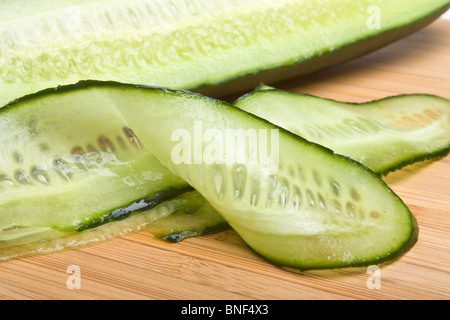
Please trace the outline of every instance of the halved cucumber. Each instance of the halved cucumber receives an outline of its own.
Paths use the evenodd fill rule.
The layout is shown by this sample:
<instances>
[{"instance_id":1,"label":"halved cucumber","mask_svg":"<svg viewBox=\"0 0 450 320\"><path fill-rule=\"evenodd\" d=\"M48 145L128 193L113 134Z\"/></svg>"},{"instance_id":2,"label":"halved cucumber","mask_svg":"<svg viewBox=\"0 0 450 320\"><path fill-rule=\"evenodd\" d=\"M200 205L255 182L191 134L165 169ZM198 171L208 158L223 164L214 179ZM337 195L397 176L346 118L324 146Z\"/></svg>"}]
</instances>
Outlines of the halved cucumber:
<instances>
[{"instance_id":1,"label":"halved cucumber","mask_svg":"<svg viewBox=\"0 0 450 320\"><path fill-rule=\"evenodd\" d=\"M345 0L284 0L280 1L264 0L231 1L225 0L140 0L136 1L114 0L85 0L76 2L65 0L2 0L0 6L0 106L14 99L49 87L76 82L83 79L111 80L184 89L213 86L236 78L237 84L230 84L227 90L249 90L262 81L271 82L291 76L307 73L351 59L381 47L420 29L445 12L450 0L405 0L401 1L383 0ZM225 87L220 85L220 94L225 94ZM297 68L284 68L296 64Z\"/></svg>"},{"instance_id":2,"label":"halved cucumber","mask_svg":"<svg viewBox=\"0 0 450 320\"><path fill-rule=\"evenodd\" d=\"M323 98L280 90L267 86L260 86L254 91L238 99L233 105L267 120L308 140L330 148L335 152L349 157L365 165L378 174L385 174L417 161L436 158L444 156L450 152L450 101L444 98L432 95L413 94L396 96L360 104L352 103L346 103Z\"/></svg>"},{"instance_id":3,"label":"halved cucumber","mask_svg":"<svg viewBox=\"0 0 450 320\"><path fill-rule=\"evenodd\" d=\"M406 206L380 178L359 163L335 154L330 150L296 136L266 121L223 102L188 92L107 82L83 82L76 85L43 92L16 103L3 111L37 114L43 113L50 123L60 113L69 113L72 123L87 117L71 110L79 108L101 108L105 113L119 114L147 148L166 167L197 189L254 250L273 262L302 269L312 269L363 266L392 260L405 252L416 242L418 230L413 216ZM23 194L21 203L15 203L14 211L18 212L28 198ZM85 197L77 190L66 189L75 197ZM21 122L24 132L29 127L27 122ZM227 135L230 141L220 144ZM54 116L44 110L53 110Z\"/></svg>"}]
</instances>

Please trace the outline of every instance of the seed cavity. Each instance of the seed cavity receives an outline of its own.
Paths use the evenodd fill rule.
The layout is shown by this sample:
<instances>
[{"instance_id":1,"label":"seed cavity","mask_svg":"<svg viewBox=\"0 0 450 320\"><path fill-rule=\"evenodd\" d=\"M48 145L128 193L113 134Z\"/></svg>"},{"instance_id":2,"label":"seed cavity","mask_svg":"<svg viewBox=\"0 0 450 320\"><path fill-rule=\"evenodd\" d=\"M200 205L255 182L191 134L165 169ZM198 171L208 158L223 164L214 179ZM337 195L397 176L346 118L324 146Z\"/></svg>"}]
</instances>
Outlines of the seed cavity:
<instances>
[{"instance_id":1,"label":"seed cavity","mask_svg":"<svg viewBox=\"0 0 450 320\"><path fill-rule=\"evenodd\" d=\"M45 143L41 143L39 146L40 152L45 153L49 152L50 150L49 146L46 144Z\"/></svg>"},{"instance_id":2,"label":"seed cavity","mask_svg":"<svg viewBox=\"0 0 450 320\"><path fill-rule=\"evenodd\" d=\"M354 204L351 202L347 202L346 205L346 212L348 217L353 217L355 216L355 212L356 210Z\"/></svg>"},{"instance_id":3,"label":"seed cavity","mask_svg":"<svg viewBox=\"0 0 450 320\"><path fill-rule=\"evenodd\" d=\"M325 200L322 194L318 193L317 202L320 209L325 211L326 209L327 211L327 205Z\"/></svg>"},{"instance_id":4,"label":"seed cavity","mask_svg":"<svg viewBox=\"0 0 450 320\"><path fill-rule=\"evenodd\" d=\"M23 157L18 151L14 151L12 155L13 156L13 160L18 164L21 164L23 161Z\"/></svg>"},{"instance_id":5,"label":"seed cavity","mask_svg":"<svg viewBox=\"0 0 450 320\"><path fill-rule=\"evenodd\" d=\"M92 153L96 153L100 152L91 144L88 144L87 147L87 152Z\"/></svg>"},{"instance_id":6,"label":"seed cavity","mask_svg":"<svg viewBox=\"0 0 450 320\"><path fill-rule=\"evenodd\" d=\"M287 186L283 184L283 185L280 186L280 191L278 197L278 201L281 206L281 207L285 207L286 205L289 200L289 190Z\"/></svg>"},{"instance_id":7,"label":"seed cavity","mask_svg":"<svg viewBox=\"0 0 450 320\"><path fill-rule=\"evenodd\" d=\"M294 167L290 165L288 169L289 177L290 175L291 179L297 178L296 177L296 173Z\"/></svg>"},{"instance_id":8,"label":"seed cavity","mask_svg":"<svg viewBox=\"0 0 450 320\"><path fill-rule=\"evenodd\" d=\"M279 184L277 180L277 176L270 176L268 180L268 185L269 183L268 189L269 191L268 198L271 200L275 199L279 185Z\"/></svg>"},{"instance_id":9,"label":"seed cavity","mask_svg":"<svg viewBox=\"0 0 450 320\"><path fill-rule=\"evenodd\" d=\"M305 125L304 128L304 130L308 135L309 136L316 139L323 139L323 137L321 133L319 132L315 126L307 125Z\"/></svg>"},{"instance_id":10,"label":"seed cavity","mask_svg":"<svg viewBox=\"0 0 450 320\"><path fill-rule=\"evenodd\" d=\"M358 133L363 135L367 135L368 134L368 130L367 129L364 125L357 121L353 119L346 119L342 122L346 123L344 124L349 127L354 133Z\"/></svg>"},{"instance_id":11,"label":"seed cavity","mask_svg":"<svg viewBox=\"0 0 450 320\"><path fill-rule=\"evenodd\" d=\"M100 165L103 161L103 159L99 152L97 148L96 148L91 144L90 143L87 147L87 154L83 156L86 165L90 166L94 165L96 166Z\"/></svg>"},{"instance_id":12,"label":"seed cavity","mask_svg":"<svg viewBox=\"0 0 450 320\"><path fill-rule=\"evenodd\" d=\"M298 176L301 182L306 183L307 181L307 177L305 173L305 170L301 167L299 167L298 170Z\"/></svg>"},{"instance_id":13,"label":"seed cavity","mask_svg":"<svg viewBox=\"0 0 450 320\"><path fill-rule=\"evenodd\" d=\"M223 181L223 177L220 175L216 175L213 179L213 181L216 193L219 195L221 192Z\"/></svg>"},{"instance_id":14,"label":"seed cavity","mask_svg":"<svg viewBox=\"0 0 450 320\"><path fill-rule=\"evenodd\" d=\"M380 213L376 211L372 211L370 214L370 217L374 219L378 219L380 217Z\"/></svg>"},{"instance_id":15,"label":"seed cavity","mask_svg":"<svg viewBox=\"0 0 450 320\"><path fill-rule=\"evenodd\" d=\"M217 195L220 200L225 192L227 191L224 191L226 185L224 182L224 178L223 171L220 166L216 165L209 170L208 171L207 177L211 177L213 181L208 181L208 185L211 185L211 182L216 195Z\"/></svg>"},{"instance_id":16,"label":"seed cavity","mask_svg":"<svg viewBox=\"0 0 450 320\"><path fill-rule=\"evenodd\" d=\"M333 193L335 196L339 196L340 194L340 188L341 188L338 182L336 181L331 181L330 184L331 189Z\"/></svg>"},{"instance_id":17,"label":"seed cavity","mask_svg":"<svg viewBox=\"0 0 450 320\"><path fill-rule=\"evenodd\" d=\"M8 185L12 185L10 186L14 185L14 183L8 176L4 174L0 174L0 184L2 184L6 183Z\"/></svg>"},{"instance_id":18,"label":"seed cavity","mask_svg":"<svg viewBox=\"0 0 450 320\"><path fill-rule=\"evenodd\" d=\"M404 123L409 126L414 126L418 123L410 117L408 116L404 116L401 121L403 122L401 123Z\"/></svg>"},{"instance_id":19,"label":"seed cavity","mask_svg":"<svg viewBox=\"0 0 450 320\"><path fill-rule=\"evenodd\" d=\"M88 168L84 150L82 148L78 146L78 147L73 148L71 154L72 152L72 159L74 163L78 166L78 168L84 171L89 171L89 168Z\"/></svg>"},{"instance_id":20,"label":"seed cavity","mask_svg":"<svg viewBox=\"0 0 450 320\"><path fill-rule=\"evenodd\" d=\"M425 109L423 112L425 115L434 120L438 119L439 117L440 116L433 111L434 110Z\"/></svg>"},{"instance_id":21,"label":"seed cavity","mask_svg":"<svg viewBox=\"0 0 450 320\"><path fill-rule=\"evenodd\" d=\"M26 185L31 184L30 180L28 176L24 171L19 169L19 170L16 171L14 176L17 182L23 185Z\"/></svg>"},{"instance_id":22,"label":"seed cavity","mask_svg":"<svg viewBox=\"0 0 450 320\"><path fill-rule=\"evenodd\" d=\"M120 136L116 136L116 140L118 145L122 148L126 148L126 144L125 140L121 137Z\"/></svg>"},{"instance_id":23,"label":"seed cavity","mask_svg":"<svg viewBox=\"0 0 450 320\"><path fill-rule=\"evenodd\" d=\"M123 131L129 142L135 147L139 149L142 149L143 146L141 142L136 135L133 130L127 127L123 127Z\"/></svg>"},{"instance_id":24,"label":"seed cavity","mask_svg":"<svg viewBox=\"0 0 450 320\"><path fill-rule=\"evenodd\" d=\"M245 186L246 180L246 172L244 167L240 166L239 166L235 168L234 173L234 183L235 197L240 198L244 193Z\"/></svg>"},{"instance_id":25,"label":"seed cavity","mask_svg":"<svg viewBox=\"0 0 450 320\"><path fill-rule=\"evenodd\" d=\"M266 199L266 208L270 208L272 205L277 195L279 186L278 179L277 181L277 176L273 175L270 175L268 179L268 193Z\"/></svg>"},{"instance_id":26,"label":"seed cavity","mask_svg":"<svg viewBox=\"0 0 450 320\"><path fill-rule=\"evenodd\" d=\"M250 205L254 207L258 204L257 203L258 198L256 194L252 194L252 196L250 198Z\"/></svg>"},{"instance_id":27,"label":"seed cavity","mask_svg":"<svg viewBox=\"0 0 450 320\"><path fill-rule=\"evenodd\" d=\"M358 192L355 188L351 188L351 196L353 200L358 201L360 200L360 195L359 190Z\"/></svg>"},{"instance_id":28,"label":"seed cavity","mask_svg":"<svg viewBox=\"0 0 450 320\"><path fill-rule=\"evenodd\" d=\"M430 119L428 119L421 115L417 113L415 113L414 115L413 113L413 118L417 121L423 124L427 124L431 123Z\"/></svg>"},{"instance_id":29,"label":"seed cavity","mask_svg":"<svg viewBox=\"0 0 450 320\"><path fill-rule=\"evenodd\" d=\"M307 189L306 192L306 196L307 202L310 207L315 208L316 206L316 202L315 197L313 193L310 189Z\"/></svg>"},{"instance_id":30,"label":"seed cavity","mask_svg":"<svg viewBox=\"0 0 450 320\"><path fill-rule=\"evenodd\" d=\"M66 180L70 180L72 175L72 171L69 166L67 162L60 158L57 158L53 160L52 166L58 173L58 174Z\"/></svg>"},{"instance_id":31,"label":"seed cavity","mask_svg":"<svg viewBox=\"0 0 450 320\"><path fill-rule=\"evenodd\" d=\"M372 120L367 119L360 117L357 118L357 119L363 126L365 132L371 134L372 134L376 133L380 131L380 127L378 123Z\"/></svg>"},{"instance_id":32,"label":"seed cavity","mask_svg":"<svg viewBox=\"0 0 450 320\"><path fill-rule=\"evenodd\" d=\"M331 211L333 214L340 215L343 213L343 209L341 203L339 201L335 200L333 200L332 203L332 211Z\"/></svg>"},{"instance_id":33,"label":"seed cavity","mask_svg":"<svg viewBox=\"0 0 450 320\"><path fill-rule=\"evenodd\" d=\"M259 180L257 179L251 179L250 184L250 205L253 206L257 206L258 204L260 192Z\"/></svg>"},{"instance_id":34,"label":"seed cavity","mask_svg":"<svg viewBox=\"0 0 450 320\"><path fill-rule=\"evenodd\" d=\"M84 149L83 151L82 147L78 146L73 148L71 153L73 154L71 155L81 155L85 154Z\"/></svg>"},{"instance_id":35,"label":"seed cavity","mask_svg":"<svg viewBox=\"0 0 450 320\"><path fill-rule=\"evenodd\" d=\"M37 181L42 183L45 184L49 184L50 180L47 171L42 168L36 166L31 169L31 174Z\"/></svg>"},{"instance_id":36,"label":"seed cavity","mask_svg":"<svg viewBox=\"0 0 450 320\"><path fill-rule=\"evenodd\" d=\"M98 139L98 144L101 150L105 152L112 153L115 149L115 147L111 140L105 136L100 136Z\"/></svg>"},{"instance_id":37,"label":"seed cavity","mask_svg":"<svg viewBox=\"0 0 450 320\"><path fill-rule=\"evenodd\" d=\"M293 189L292 198L292 205L295 210L296 210L301 206L302 202L302 193L299 188L295 186Z\"/></svg>"},{"instance_id":38,"label":"seed cavity","mask_svg":"<svg viewBox=\"0 0 450 320\"><path fill-rule=\"evenodd\" d=\"M322 179L320 174L316 171L314 171L313 174L313 178L315 182L317 185L318 186L320 187L322 184Z\"/></svg>"}]
</instances>

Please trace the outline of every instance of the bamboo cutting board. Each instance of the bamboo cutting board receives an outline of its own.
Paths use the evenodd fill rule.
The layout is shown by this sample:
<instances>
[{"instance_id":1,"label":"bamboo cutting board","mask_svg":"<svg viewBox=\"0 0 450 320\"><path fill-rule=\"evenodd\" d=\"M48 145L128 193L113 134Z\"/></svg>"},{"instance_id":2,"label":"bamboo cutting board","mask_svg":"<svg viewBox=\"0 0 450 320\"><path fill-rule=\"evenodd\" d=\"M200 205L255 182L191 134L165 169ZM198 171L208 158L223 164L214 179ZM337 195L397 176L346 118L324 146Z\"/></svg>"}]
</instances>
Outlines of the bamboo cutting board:
<instances>
[{"instance_id":1,"label":"bamboo cutting board","mask_svg":"<svg viewBox=\"0 0 450 320\"><path fill-rule=\"evenodd\" d=\"M0 299L261 299L450 299L450 156L438 161L410 166L388 176L384 179L406 203L417 218L420 230L418 243L402 258L380 269L378 287L367 285L375 283L366 269L357 269L295 273L274 266L252 252L232 230L212 235L189 239L177 244L171 244L156 240L146 231L90 247L44 256L29 257L0 264ZM361 102L398 94L413 93L437 94L450 99L450 22L441 19L419 32L383 49L349 63L318 73L305 79L294 79L275 85L280 88L344 101ZM80 269L79 288L69 289L67 282L71 274L67 268L74 265Z\"/></svg>"}]
</instances>

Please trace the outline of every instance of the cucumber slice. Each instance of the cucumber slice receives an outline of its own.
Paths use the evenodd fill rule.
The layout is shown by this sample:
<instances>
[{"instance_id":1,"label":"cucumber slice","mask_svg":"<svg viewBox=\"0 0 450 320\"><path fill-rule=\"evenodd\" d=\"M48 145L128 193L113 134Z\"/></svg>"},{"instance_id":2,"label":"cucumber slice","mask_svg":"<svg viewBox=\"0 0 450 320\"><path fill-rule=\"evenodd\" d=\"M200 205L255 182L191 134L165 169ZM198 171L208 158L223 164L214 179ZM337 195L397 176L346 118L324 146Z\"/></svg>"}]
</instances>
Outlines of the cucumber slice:
<instances>
[{"instance_id":1,"label":"cucumber slice","mask_svg":"<svg viewBox=\"0 0 450 320\"><path fill-rule=\"evenodd\" d=\"M227 90L249 90L262 81L275 81L291 76L307 73L351 59L381 47L420 29L441 15L448 8L449 0L410 0L406 1L374 0L347 1L335 0L285 0L281 1L261 0L235 1L175 0L171 1L155 0L122 1L118 0L86 0L74 2L67 0L2 0L0 6L0 105L27 94L58 85L74 83L82 79L112 80L185 89L216 85L234 79L238 82L230 85ZM220 86L220 94L224 94L226 87ZM240 82L241 77L255 75L244 80ZM287 70L284 66L298 66Z\"/></svg>"},{"instance_id":2,"label":"cucumber slice","mask_svg":"<svg viewBox=\"0 0 450 320\"><path fill-rule=\"evenodd\" d=\"M275 89L268 86L261 86L256 90L238 99L234 104L239 108L263 118L308 140L330 148L335 152L349 157L365 165L378 174L383 175L401 168L406 165L427 159L433 159L445 156L450 152L450 101L439 96L415 94L396 96L360 104L354 103L346 103L318 97Z\"/></svg>"},{"instance_id":3,"label":"cucumber slice","mask_svg":"<svg viewBox=\"0 0 450 320\"><path fill-rule=\"evenodd\" d=\"M219 225L220 218L217 218L218 214L211 207L197 192L192 190L170 200L162 202L153 208L138 214L131 215L125 219L115 221L81 232L66 232L44 227L14 227L0 231L0 261L5 261L26 256L41 254L47 254L94 245L115 238L131 234L138 231L147 230L152 232L157 231L162 236L171 234L170 225L175 222L180 234L186 237L195 235L186 231L193 230L193 224L201 234L197 212L202 212L202 217L207 211L210 218L203 217L206 224L210 226ZM182 212L190 212L197 225L190 220L177 218L173 220L172 215L178 216ZM158 223L166 220L170 223L164 225Z\"/></svg>"},{"instance_id":4,"label":"cucumber slice","mask_svg":"<svg viewBox=\"0 0 450 320\"><path fill-rule=\"evenodd\" d=\"M0 110L0 198L0 229L18 226L29 226L53 228L62 231L79 231L94 227L111 221L124 218L131 213L145 210L192 189L186 182L173 174L152 155L151 148L142 143L121 113L105 106L115 102L105 97L95 97L95 92L89 101L75 102L69 107L60 106L58 100L66 94L61 91L57 97L47 93L45 103L35 96L24 98ZM67 92L67 99L72 95Z\"/></svg>"},{"instance_id":5,"label":"cucumber slice","mask_svg":"<svg viewBox=\"0 0 450 320\"><path fill-rule=\"evenodd\" d=\"M175 243L183 240L187 238L215 233L230 229L229 225L223 217L202 197L197 192L192 192L195 198L191 202L196 201L196 205L181 209L172 213L167 217L163 219L160 219L148 225L146 228L155 238L164 240Z\"/></svg>"},{"instance_id":6,"label":"cucumber slice","mask_svg":"<svg viewBox=\"0 0 450 320\"><path fill-rule=\"evenodd\" d=\"M266 121L223 102L188 92L108 82L88 81L34 95L8 109L13 110L20 105L25 109L40 113L47 109L67 113L76 108L101 106L102 110L112 114L118 113L162 164L191 185L208 201L243 238L249 246L272 262L301 269L314 269L364 266L390 261L407 251L417 240L418 229L414 218L408 208L380 178L360 163L336 154L326 148L303 139ZM255 132L261 135L259 144L250 138ZM221 146L219 138L228 136L231 140ZM49 122L54 118L50 113L46 115ZM263 157L264 150L269 152L270 157ZM267 144L264 148L264 132Z\"/></svg>"}]
</instances>

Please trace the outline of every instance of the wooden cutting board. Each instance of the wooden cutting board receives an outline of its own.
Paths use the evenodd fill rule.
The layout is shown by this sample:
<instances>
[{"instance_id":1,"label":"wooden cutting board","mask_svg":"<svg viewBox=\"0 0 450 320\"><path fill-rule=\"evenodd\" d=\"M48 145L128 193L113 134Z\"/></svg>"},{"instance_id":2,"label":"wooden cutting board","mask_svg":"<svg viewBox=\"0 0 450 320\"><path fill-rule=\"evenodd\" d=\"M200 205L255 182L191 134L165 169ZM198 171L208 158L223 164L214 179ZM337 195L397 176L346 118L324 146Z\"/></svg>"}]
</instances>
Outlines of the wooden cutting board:
<instances>
[{"instance_id":1,"label":"wooden cutting board","mask_svg":"<svg viewBox=\"0 0 450 320\"><path fill-rule=\"evenodd\" d=\"M417 219L420 229L419 241L405 256L389 265L382 267L379 274L379 288L367 285L375 284L366 269L358 269L296 273L274 266L252 252L233 230L212 235L185 240L177 244L171 244L156 240L146 231L94 246L50 255L25 258L0 264L0 299L261 299L450 299L450 156L438 161L411 166L388 176L385 180L410 208ZM296 79L277 84L279 88L345 101L361 102L398 94L413 93L437 94L450 99L450 22L441 19L419 32L383 49L351 62L303 79ZM80 272L80 288L69 289L67 282L72 273L68 273L68 266L76 265Z\"/></svg>"}]
</instances>

